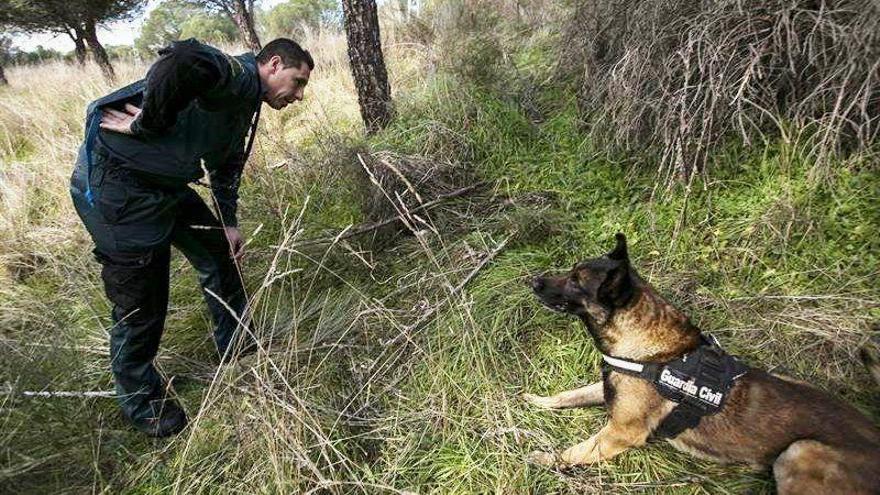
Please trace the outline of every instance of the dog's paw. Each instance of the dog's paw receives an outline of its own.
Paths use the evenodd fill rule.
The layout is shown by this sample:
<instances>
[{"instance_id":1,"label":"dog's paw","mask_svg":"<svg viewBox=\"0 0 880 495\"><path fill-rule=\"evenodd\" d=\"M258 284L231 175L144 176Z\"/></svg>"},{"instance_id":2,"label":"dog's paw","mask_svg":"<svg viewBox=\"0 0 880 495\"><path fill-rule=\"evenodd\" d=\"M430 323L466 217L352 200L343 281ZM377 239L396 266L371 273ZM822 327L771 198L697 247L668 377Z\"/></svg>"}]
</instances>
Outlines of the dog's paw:
<instances>
[{"instance_id":1,"label":"dog's paw","mask_svg":"<svg viewBox=\"0 0 880 495\"><path fill-rule=\"evenodd\" d=\"M558 402L554 397L550 397L540 396L533 394L527 393L522 395L523 399L531 404L544 409L555 409L559 407Z\"/></svg>"},{"instance_id":2,"label":"dog's paw","mask_svg":"<svg viewBox=\"0 0 880 495\"><path fill-rule=\"evenodd\" d=\"M557 463L557 459L555 454L546 452L538 451L534 451L527 455L526 460L529 464L537 465L547 467L554 467Z\"/></svg>"}]
</instances>

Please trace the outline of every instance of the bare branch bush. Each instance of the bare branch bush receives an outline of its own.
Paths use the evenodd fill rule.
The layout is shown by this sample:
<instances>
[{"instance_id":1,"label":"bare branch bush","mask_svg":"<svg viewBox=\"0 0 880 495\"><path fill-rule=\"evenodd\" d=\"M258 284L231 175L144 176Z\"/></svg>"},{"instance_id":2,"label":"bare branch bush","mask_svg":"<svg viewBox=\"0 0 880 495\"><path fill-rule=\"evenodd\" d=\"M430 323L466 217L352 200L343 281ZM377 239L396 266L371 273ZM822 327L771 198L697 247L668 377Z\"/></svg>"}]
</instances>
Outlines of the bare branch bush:
<instances>
[{"instance_id":1,"label":"bare branch bush","mask_svg":"<svg viewBox=\"0 0 880 495\"><path fill-rule=\"evenodd\" d=\"M747 144L770 135L805 147L821 173L831 158L874 150L880 124L880 5L870 0L828 1L747 1L694 2L683 0L666 0L659 2L629 2L618 0L588 0L580 4L568 25L561 66L576 71L580 86L579 105L584 122L604 142L623 152L660 151L659 170L669 180L676 178L688 182L696 172L706 172L711 156L729 138L740 136Z\"/></svg>"}]
</instances>

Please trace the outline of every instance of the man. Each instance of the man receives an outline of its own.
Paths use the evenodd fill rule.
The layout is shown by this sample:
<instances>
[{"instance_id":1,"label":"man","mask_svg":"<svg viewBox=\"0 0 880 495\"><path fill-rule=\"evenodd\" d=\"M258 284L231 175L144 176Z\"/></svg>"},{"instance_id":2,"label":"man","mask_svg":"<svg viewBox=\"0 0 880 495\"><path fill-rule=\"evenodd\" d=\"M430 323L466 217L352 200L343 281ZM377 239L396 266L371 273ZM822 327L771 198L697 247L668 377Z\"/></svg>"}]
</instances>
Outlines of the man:
<instances>
[{"instance_id":1,"label":"man","mask_svg":"<svg viewBox=\"0 0 880 495\"><path fill-rule=\"evenodd\" d=\"M176 42L159 52L160 57L148 71L146 78L92 102L87 111L86 134L71 181L71 191L75 207L95 244L94 254L101 265L105 292L112 305L113 326L110 332L111 366L122 411L138 430L157 437L175 434L186 426L186 415L174 399L167 397L164 385L152 362L157 352L168 304L170 247L176 246L196 269L214 325L214 339L222 360L229 357L246 333L240 321L246 300L238 267L244 245L236 219L239 180L252 145L262 101L277 111L302 98L314 63L310 54L290 39L277 39L266 45L256 57L252 53L232 57L194 40ZM201 179L206 170L218 217L187 184Z\"/></svg>"}]
</instances>

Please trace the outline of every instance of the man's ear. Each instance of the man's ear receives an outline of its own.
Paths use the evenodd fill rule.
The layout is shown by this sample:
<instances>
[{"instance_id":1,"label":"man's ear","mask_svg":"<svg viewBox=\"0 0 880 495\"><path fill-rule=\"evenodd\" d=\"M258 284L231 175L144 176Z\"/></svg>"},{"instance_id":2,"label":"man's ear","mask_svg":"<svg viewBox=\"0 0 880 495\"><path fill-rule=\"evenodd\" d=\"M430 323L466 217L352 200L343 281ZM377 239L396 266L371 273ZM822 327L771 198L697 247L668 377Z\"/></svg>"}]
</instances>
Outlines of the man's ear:
<instances>
[{"instance_id":1,"label":"man's ear","mask_svg":"<svg viewBox=\"0 0 880 495\"><path fill-rule=\"evenodd\" d=\"M273 74L279 71L284 68L283 61L279 55L274 55L269 59L269 63Z\"/></svg>"},{"instance_id":2,"label":"man's ear","mask_svg":"<svg viewBox=\"0 0 880 495\"><path fill-rule=\"evenodd\" d=\"M628 254L626 236L622 233L618 233L615 235L616 241L616 245L614 249L606 255L609 259L620 261L625 261L628 263L629 259Z\"/></svg>"}]
</instances>

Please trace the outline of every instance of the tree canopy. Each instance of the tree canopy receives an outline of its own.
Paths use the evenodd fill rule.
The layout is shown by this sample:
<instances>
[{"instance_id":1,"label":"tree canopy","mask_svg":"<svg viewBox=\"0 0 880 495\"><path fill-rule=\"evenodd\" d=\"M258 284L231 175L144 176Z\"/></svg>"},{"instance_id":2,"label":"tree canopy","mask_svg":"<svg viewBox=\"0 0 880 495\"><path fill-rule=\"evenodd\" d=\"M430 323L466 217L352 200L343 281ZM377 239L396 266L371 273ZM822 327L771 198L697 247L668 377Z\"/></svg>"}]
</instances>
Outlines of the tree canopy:
<instances>
[{"instance_id":1,"label":"tree canopy","mask_svg":"<svg viewBox=\"0 0 880 495\"><path fill-rule=\"evenodd\" d=\"M272 7L264 16L263 27L268 39L272 39L280 37L289 37L297 39L302 37L304 28L317 29L324 23L338 22L340 16L339 5L335 0L289 0Z\"/></svg>"},{"instance_id":2,"label":"tree canopy","mask_svg":"<svg viewBox=\"0 0 880 495\"><path fill-rule=\"evenodd\" d=\"M256 0L178 0L193 6L204 9L210 12L222 13L232 21L237 27L240 33L241 40L254 52L260 51L261 43L255 29L254 17Z\"/></svg>"},{"instance_id":3,"label":"tree canopy","mask_svg":"<svg viewBox=\"0 0 880 495\"><path fill-rule=\"evenodd\" d=\"M234 41L239 39L239 32L234 23L227 17L221 14L206 11L187 2L176 0L167 0L151 11L142 28L141 33L135 42L136 49L143 56L151 55L158 49L175 40L193 37L209 43L214 43Z\"/></svg>"},{"instance_id":4,"label":"tree canopy","mask_svg":"<svg viewBox=\"0 0 880 495\"><path fill-rule=\"evenodd\" d=\"M86 43L88 45L96 61L108 79L114 79L114 72L105 49L98 40L96 31L98 25L132 18L139 14L146 5L147 0L0 0L0 28L23 32L55 32L68 34L75 43L77 57L80 62L84 61Z\"/></svg>"},{"instance_id":5,"label":"tree canopy","mask_svg":"<svg viewBox=\"0 0 880 495\"><path fill-rule=\"evenodd\" d=\"M146 0L0 0L0 24L22 32L67 32L87 24L100 24L129 19L139 14L147 4Z\"/></svg>"}]
</instances>

